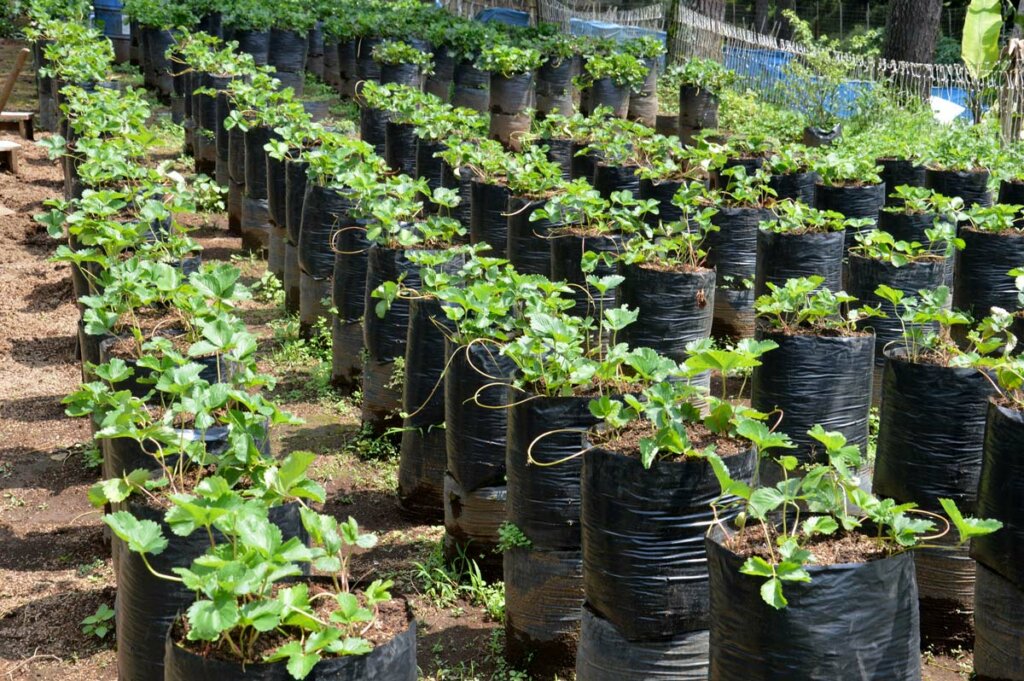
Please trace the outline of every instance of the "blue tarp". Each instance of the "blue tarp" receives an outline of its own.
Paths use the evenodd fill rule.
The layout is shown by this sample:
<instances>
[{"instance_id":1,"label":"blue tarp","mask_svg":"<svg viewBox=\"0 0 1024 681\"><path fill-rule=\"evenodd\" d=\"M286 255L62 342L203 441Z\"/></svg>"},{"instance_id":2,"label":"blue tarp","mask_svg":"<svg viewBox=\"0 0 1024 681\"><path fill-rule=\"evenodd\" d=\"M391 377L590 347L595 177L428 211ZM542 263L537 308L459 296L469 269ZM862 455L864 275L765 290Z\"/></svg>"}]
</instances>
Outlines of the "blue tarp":
<instances>
[{"instance_id":1,"label":"blue tarp","mask_svg":"<svg viewBox=\"0 0 1024 681\"><path fill-rule=\"evenodd\" d=\"M530 26L530 13L506 8L488 8L482 10L476 15L475 20L482 22L495 22L502 23L514 26Z\"/></svg>"},{"instance_id":2,"label":"blue tarp","mask_svg":"<svg viewBox=\"0 0 1024 681\"><path fill-rule=\"evenodd\" d=\"M793 55L787 52L765 49L725 48L724 53L726 67L736 73L742 79L748 79L759 88L768 89L784 84L786 77L785 69ZM837 101L830 103L830 107L839 117L844 118L853 115L857 98L874 87L874 83L867 81L849 81L839 88ZM960 88L936 88L932 89L931 96L948 100L963 107L967 108L967 92ZM970 118L970 111L964 111L960 116Z\"/></svg>"},{"instance_id":3,"label":"blue tarp","mask_svg":"<svg viewBox=\"0 0 1024 681\"><path fill-rule=\"evenodd\" d=\"M641 37L652 37L662 42L667 47L667 33L663 31L638 27L632 27L596 20L589 20L570 18L570 33L577 35L593 36L603 38L612 39L620 42ZM664 56L659 61L659 69L664 72L665 64Z\"/></svg>"}]
</instances>

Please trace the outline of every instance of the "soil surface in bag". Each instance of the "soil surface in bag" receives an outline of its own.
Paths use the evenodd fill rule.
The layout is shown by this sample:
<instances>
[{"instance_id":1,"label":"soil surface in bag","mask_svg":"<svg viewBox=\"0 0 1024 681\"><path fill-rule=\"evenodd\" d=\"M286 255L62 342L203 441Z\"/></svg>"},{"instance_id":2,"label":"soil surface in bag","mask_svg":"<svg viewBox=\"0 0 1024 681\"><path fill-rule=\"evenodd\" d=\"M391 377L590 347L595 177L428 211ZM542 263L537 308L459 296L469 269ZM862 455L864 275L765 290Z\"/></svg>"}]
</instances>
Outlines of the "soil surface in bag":
<instances>
[{"instance_id":1,"label":"soil surface in bag","mask_svg":"<svg viewBox=\"0 0 1024 681\"><path fill-rule=\"evenodd\" d=\"M1003 527L995 533L972 539L971 556L981 564L1015 584L1019 588L1024 589L1024 506L1019 502L1024 496L1024 459L1020 456L1024 443L1024 413L993 401L989 402L976 509L976 517L996 519L1003 523Z\"/></svg>"},{"instance_id":2,"label":"soil surface in bag","mask_svg":"<svg viewBox=\"0 0 1024 681\"><path fill-rule=\"evenodd\" d=\"M787 582L784 589L789 606L777 611L762 600L760 590L765 580L739 573L743 560L721 545L721 530L706 539L711 592L710 678L719 681L779 681L786 679L813 681L921 681L921 666L919 630L920 623L912 552L867 562L808 567L811 582Z\"/></svg>"},{"instance_id":3,"label":"soil surface in bag","mask_svg":"<svg viewBox=\"0 0 1024 681\"><path fill-rule=\"evenodd\" d=\"M468 492L487 486L505 485L506 434L508 417L509 387L514 368L510 360L500 354L500 346L490 342L477 342L467 346L459 346L446 339L445 355L448 368L445 380L445 401L448 472L461 487Z\"/></svg>"},{"instance_id":4,"label":"soil surface in bag","mask_svg":"<svg viewBox=\"0 0 1024 681\"><path fill-rule=\"evenodd\" d=\"M863 454L868 439L868 420L871 403L875 337L869 333L846 336L789 335L758 326L755 338L775 341L779 347L764 354L761 359L762 365L754 368L751 385L751 406L767 414L779 408L783 416L778 429L790 436L797 448L787 451L803 462L812 461L822 447L806 433L816 424L820 424L828 431L838 431L847 438L848 444L858 446ZM777 466L767 466L769 473L776 474Z\"/></svg>"},{"instance_id":5,"label":"soil surface in bag","mask_svg":"<svg viewBox=\"0 0 1024 681\"><path fill-rule=\"evenodd\" d=\"M705 630L684 633L672 637L649 641L628 641L612 624L595 613L590 607L585 605L582 611L581 631L577 657L576 681L706 681L708 677L708 654L709 632Z\"/></svg>"},{"instance_id":6,"label":"soil surface in bag","mask_svg":"<svg viewBox=\"0 0 1024 681\"><path fill-rule=\"evenodd\" d=\"M704 537L716 519L709 503L720 496L721 488L709 464L701 459L655 463L647 470L637 457L620 454L599 446L586 452L582 469L582 507L581 518L584 561L584 583L587 602L595 613L615 627L618 636L631 641L652 641L666 639L687 632L706 630L709 626L708 586ZM750 449L723 459L734 480L750 481L756 468L756 454ZM724 523L736 515L718 516Z\"/></svg>"},{"instance_id":7,"label":"soil surface in bag","mask_svg":"<svg viewBox=\"0 0 1024 681\"><path fill-rule=\"evenodd\" d=\"M407 615L408 625L387 641L376 644L370 652L364 655L329 657L318 662L304 681L415 681L417 677L416 644L416 622L409 611ZM242 665L236 662L201 656L181 647L174 639L179 627L175 628L164 644L167 670L166 681L293 681L294 677L288 672L286 661ZM403 601L385 604L385 608L408 607Z\"/></svg>"},{"instance_id":8,"label":"soil surface in bag","mask_svg":"<svg viewBox=\"0 0 1024 681\"><path fill-rule=\"evenodd\" d=\"M686 359L685 346L691 341L709 337L713 318L715 270L700 270L692 272L677 272L657 270L635 265L624 268L625 281L619 287L618 301L639 312L638 320L620 332L620 339L633 347L650 347L678 362Z\"/></svg>"}]
</instances>

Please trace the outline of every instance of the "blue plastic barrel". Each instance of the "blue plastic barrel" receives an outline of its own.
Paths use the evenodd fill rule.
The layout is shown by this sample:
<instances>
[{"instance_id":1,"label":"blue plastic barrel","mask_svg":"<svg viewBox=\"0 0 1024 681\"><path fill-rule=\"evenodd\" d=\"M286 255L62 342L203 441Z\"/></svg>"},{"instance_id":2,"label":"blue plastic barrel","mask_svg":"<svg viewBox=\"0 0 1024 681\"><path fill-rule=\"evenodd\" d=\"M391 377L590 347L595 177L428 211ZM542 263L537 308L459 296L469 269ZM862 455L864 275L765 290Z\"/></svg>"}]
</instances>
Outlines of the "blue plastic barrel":
<instances>
[{"instance_id":1,"label":"blue plastic barrel","mask_svg":"<svg viewBox=\"0 0 1024 681\"><path fill-rule=\"evenodd\" d=\"M104 35L116 38L121 38L125 37L123 18L123 3L119 0L93 0L94 14L94 21L98 27L101 27Z\"/></svg>"}]
</instances>

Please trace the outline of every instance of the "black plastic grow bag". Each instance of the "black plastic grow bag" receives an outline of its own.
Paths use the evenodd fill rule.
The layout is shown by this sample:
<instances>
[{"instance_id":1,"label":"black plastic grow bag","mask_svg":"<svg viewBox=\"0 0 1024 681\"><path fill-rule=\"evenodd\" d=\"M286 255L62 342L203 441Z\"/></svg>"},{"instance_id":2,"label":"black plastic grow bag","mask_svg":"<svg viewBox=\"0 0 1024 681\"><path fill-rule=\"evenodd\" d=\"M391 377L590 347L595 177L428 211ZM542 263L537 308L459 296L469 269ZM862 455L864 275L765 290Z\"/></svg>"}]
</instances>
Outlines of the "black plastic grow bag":
<instances>
[{"instance_id":1,"label":"black plastic grow bag","mask_svg":"<svg viewBox=\"0 0 1024 681\"><path fill-rule=\"evenodd\" d=\"M911 160L892 158L881 158L876 160L876 164L882 167L880 176L887 189L886 205L902 205L902 200L892 197L892 193L900 186L922 187L926 184L925 167Z\"/></svg>"},{"instance_id":2,"label":"black plastic grow bag","mask_svg":"<svg viewBox=\"0 0 1024 681\"><path fill-rule=\"evenodd\" d=\"M1019 588L1024 588L1024 506L1020 503L1024 490L1024 461L1020 454L1024 445L1024 412L990 401L987 412L981 469L977 494L977 517L1001 520L1003 527L992 534L972 539L971 556L978 562L1015 584Z\"/></svg>"},{"instance_id":3,"label":"black plastic grow bag","mask_svg":"<svg viewBox=\"0 0 1024 681\"><path fill-rule=\"evenodd\" d=\"M526 396L523 392L513 391L508 417L506 471L508 492L507 519L523 532L535 548L580 550L580 473L583 463L583 456L569 457L582 451L580 434L598 422L589 411L590 397L558 397ZM528 456L537 463L530 463Z\"/></svg>"},{"instance_id":4,"label":"black plastic grow bag","mask_svg":"<svg viewBox=\"0 0 1024 681\"><path fill-rule=\"evenodd\" d=\"M301 271L316 278L330 278L334 270L335 255L332 247L335 233L345 229L353 224L349 214L353 204L340 191L307 182L306 193L303 202L302 220L298 243L298 257Z\"/></svg>"},{"instance_id":5,"label":"black plastic grow bag","mask_svg":"<svg viewBox=\"0 0 1024 681\"><path fill-rule=\"evenodd\" d=\"M591 113L600 106L609 107L617 118L625 118L628 114L630 91L630 86L626 84L620 85L616 83L609 77L595 79L588 90L589 95L587 112Z\"/></svg>"},{"instance_id":6,"label":"black plastic grow bag","mask_svg":"<svg viewBox=\"0 0 1024 681\"><path fill-rule=\"evenodd\" d=\"M809 206L814 205L816 193L816 185L820 178L816 172L810 171L770 175L768 186L776 192L776 199L781 200L790 199L801 202Z\"/></svg>"},{"instance_id":7,"label":"black plastic grow bag","mask_svg":"<svg viewBox=\"0 0 1024 681\"><path fill-rule=\"evenodd\" d=\"M1000 233L984 232L962 227L959 233L965 244L964 249L957 252L954 270L954 280L952 304L955 309L968 311L977 321L989 315L992 307L997 306L1010 311L1017 309L1017 293L1013 277L1008 276L1007 272L1024 264L1024 232L1015 231Z\"/></svg>"},{"instance_id":8,"label":"black plastic grow bag","mask_svg":"<svg viewBox=\"0 0 1024 681\"><path fill-rule=\"evenodd\" d=\"M542 117L552 114L557 114L568 116L573 114L573 87L572 80L578 69L578 60L550 57L542 64L537 73L536 94L536 110L538 115Z\"/></svg>"},{"instance_id":9,"label":"black plastic grow bag","mask_svg":"<svg viewBox=\"0 0 1024 681\"><path fill-rule=\"evenodd\" d=\"M707 90L692 85L682 84L679 91L679 126L696 129L713 128L718 128L718 119L719 101L718 97Z\"/></svg>"},{"instance_id":10,"label":"black plastic grow bag","mask_svg":"<svg viewBox=\"0 0 1024 681\"><path fill-rule=\"evenodd\" d=\"M648 179L640 179L638 186L638 198L645 200L655 200L658 204L658 213L648 213L644 218L645 222L652 226L656 226L660 223L668 223L680 220L682 213L681 209L674 204L673 200L683 183L677 180L655 181Z\"/></svg>"},{"instance_id":11,"label":"black plastic grow bag","mask_svg":"<svg viewBox=\"0 0 1024 681\"><path fill-rule=\"evenodd\" d=\"M849 218L868 219L874 222L863 228L849 228L845 230L846 242L847 247L855 245L855 235L859 232L868 231L876 226L880 210L884 206L886 197L886 187L885 183L857 186L831 186L818 183L816 187L815 204L818 209L835 211Z\"/></svg>"},{"instance_id":12,"label":"black plastic grow bag","mask_svg":"<svg viewBox=\"0 0 1024 681\"><path fill-rule=\"evenodd\" d=\"M270 32L268 42L268 65L275 67L278 72L291 73L300 73L305 70L309 45L309 36L305 33L285 29L273 28Z\"/></svg>"},{"instance_id":13,"label":"black plastic grow bag","mask_svg":"<svg viewBox=\"0 0 1024 681\"><path fill-rule=\"evenodd\" d=\"M531 105L534 94L534 72L527 72L508 77L498 74L492 74L490 82L490 112L511 115L521 113Z\"/></svg>"},{"instance_id":14,"label":"black plastic grow bag","mask_svg":"<svg viewBox=\"0 0 1024 681\"><path fill-rule=\"evenodd\" d=\"M944 366L927 362L908 362L904 348L892 348L886 353L873 488L877 494L893 498L900 502L914 502L926 510L942 512L938 497L952 498L965 514L974 514L981 465L989 398L995 393L992 383L979 369Z\"/></svg>"},{"instance_id":15,"label":"black plastic grow bag","mask_svg":"<svg viewBox=\"0 0 1024 681\"><path fill-rule=\"evenodd\" d=\"M595 164L592 182L595 189L606 199L610 199L612 193L619 191L630 191L633 196L638 196L640 191L640 181L637 175L638 166L617 166L607 165L599 162Z\"/></svg>"},{"instance_id":16,"label":"black plastic grow bag","mask_svg":"<svg viewBox=\"0 0 1024 681\"><path fill-rule=\"evenodd\" d=\"M918 296L918 291L935 289L944 283L947 270L946 259L940 258L915 260L900 267L895 266L888 262L864 257L850 253L846 290L857 299L859 305L868 305L879 308L887 316L870 318L858 324L858 328L874 330L876 340L876 356L880 358L885 347L894 342L903 343L903 325L892 304L874 293L881 284L900 291L909 296Z\"/></svg>"},{"instance_id":17,"label":"black plastic grow bag","mask_svg":"<svg viewBox=\"0 0 1024 681\"><path fill-rule=\"evenodd\" d=\"M164 643L173 620L194 601L195 594L178 583L154 577L138 554L120 545L117 550L117 593L115 604L118 642L117 651L118 678L122 681L150 681L167 678L197 680L196 676L165 676L165 670ZM129 510L135 517L154 521L162 526L164 535L170 541L162 554L146 556L153 570L170 575L174 567L189 567L193 560L209 550L210 541L205 532L197 531L187 537L176 536L163 521L163 511L156 511L145 506L130 503ZM270 520L281 529L284 538L299 537L305 541L306 533L302 526L297 503L270 508Z\"/></svg>"},{"instance_id":18,"label":"black plastic grow bag","mask_svg":"<svg viewBox=\"0 0 1024 681\"><path fill-rule=\"evenodd\" d=\"M362 106L360 110L359 128L360 134L360 139L374 147L375 154L384 158L386 151L386 134L389 113L383 110Z\"/></svg>"},{"instance_id":19,"label":"black plastic grow bag","mask_svg":"<svg viewBox=\"0 0 1024 681\"><path fill-rule=\"evenodd\" d=\"M415 132L415 127L411 124L401 124L388 121L385 126L385 143L384 160L393 171L412 177L416 175L416 152L417 146Z\"/></svg>"},{"instance_id":20,"label":"black plastic grow bag","mask_svg":"<svg viewBox=\"0 0 1024 681\"><path fill-rule=\"evenodd\" d=\"M619 288L618 302L638 311L638 319L619 333L620 339L632 347L649 347L679 363L686 358L685 345L692 341L709 338L713 317L715 285L715 271L708 269L686 272L663 271L630 264L623 269L625 279Z\"/></svg>"},{"instance_id":21,"label":"black plastic grow bag","mask_svg":"<svg viewBox=\"0 0 1024 681\"><path fill-rule=\"evenodd\" d=\"M293 246L298 246L307 183L308 162L297 158L293 157L288 159L285 165L285 223L288 241Z\"/></svg>"},{"instance_id":22,"label":"black plastic grow bag","mask_svg":"<svg viewBox=\"0 0 1024 681\"><path fill-rule=\"evenodd\" d=\"M962 198L966 207L977 205L987 206L992 205L992 195L988 188L990 174L988 170L967 171L945 170L926 168L925 173L925 186L944 196Z\"/></svg>"},{"instance_id":23,"label":"black plastic grow bag","mask_svg":"<svg viewBox=\"0 0 1024 681\"><path fill-rule=\"evenodd\" d=\"M470 239L472 244L487 243L492 247L487 256L505 258L508 239L508 218L506 213L510 194L508 187L504 185L494 184L474 179L471 186L471 204Z\"/></svg>"},{"instance_id":24,"label":"black plastic grow bag","mask_svg":"<svg viewBox=\"0 0 1024 681\"><path fill-rule=\"evenodd\" d=\"M587 283L587 274L582 271L582 262L586 252L618 254L622 252L622 237L618 235L591 235L562 231L558 231L549 239L551 255L551 278L555 281L566 281L572 288L571 296L576 303L566 313L581 317L590 316L597 319L603 309L610 309L615 306L616 291L612 289L602 295ZM618 275L618 264L598 262L592 275L599 277Z\"/></svg>"},{"instance_id":25,"label":"black plastic grow bag","mask_svg":"<svg viewBox=\"0 0 1024 681\"><path fill-rule=\"evenodd\" d=\"M244 133L245 152L244 157L244 172L246 195L250 198L258 200L267 200L267 171L265 146L271 138L272 131L262 126L251 128Z\"/></svg>"},{"instance_id":26,"label":"black plastic grow bag","mask_svg":"<svg viewBox=\"0 0 1024 681\"><path fill-rule=\"evenodd\" d=\"M835 431L845 435L848 443L859 447L863 456L868 436L868 420L872 397L872 372L874 357L874 335L867 333L845 336L789 335L757 326L755 337L761 340L773 340L779 346L761 356L761 365L754 368L751 385L751 407L766 413L779 409L782 417L778 430L788 435L797 448L787 451L803 462L814 461L817 454L824 454L821 445L806 433L818 423L827 431ZM775 474L778 466L767 466L768 473Z\"/></svg>"},{"instance_id":27,"label":"black plastic grow bag","mask_svg":"<svg viewBox=\"0 0 1024 681\"><path fill-rule=\"evenodd\" d=\"M402 509L414 517L432 520L443 520L443 485L447 459L444 425L445 421L443 377L445 367L444 350L445 330L447 320L439 300L427 298L412 299L409 304L409 317L402 401L402 411L408 415L403 419L398 472L398 496Z\"/></svg>"},{"instance_id":28,"label":"black plastic grow bag","mask_svg":"<svg viewBox=\"0 0 1024 681\"><path fill-rule=\"evenodd\" d=\"M264 66L268 63L270 44L270 32L265 30L236 29L233 32L233 39L239 43L238 48L239 52L250 54L253 58L254 62L256 66Z\"/></svg>"},{"instance_id":29,"label":"black plastic grow bag","mask_svg":"<svg viewBox=\"0 0 1024 681\"><path fill-rule=\"evenodd\" d=\"M467 346L458 346L446 340L445 354L448 371L445 382L445 394L447 470L463 490L470 492L485 487L504 485L509 395L509 385L514 369L512 362L500 354L500 347L490 342L477 342Z\"/></svg>"},{"instance_id":30,"label":"black plastic grow bag","mask_svg":"<svg viewBox=\"0 0 1024 681\"><path fill-rule=\"evenodd\" d=\"M551 261L550 232L562 225L545 220L531 220L533 213L544 206L544 201L513 196L509 196L507 210L507 240L506 257L518 272L526 274L538 274L547 277L551 277Z\"/></svg>"},{"instance_id":31,"label":"black plastic grow bag","mask_svg":"<svg viewBox=\"0 0 1024 681\"><path fill-rule=\"evenodd\" d=\"M582 610L580 640L578 646L576 681L706 681L708 677L708 653L709 631L684 632L673 637L649 641L628 641L612 624L595 613L586 604Z\"/></svg>"},{"instance_id":32,"label":"black plastic grow bag","mask_svg":"<svg viewBox=\"0 0 1024 681\"><path fill-rule=\"evenodd\" d=\"M601 617L611 623L625 640L636 641L658 640L709 628L708 586L704 537L717 518L709 504L720 496L721 488L707 460L695 458L672 462L656 462L646 470L639 459L597 447L585 453L582 471L582 506L581 517L584 560L584 584L587 603ZM735 480L750 482L757 464L757 454L750 450L722 459ZM718 519L724 522L735 516L734 512L724 516L719 513Z\"/></svg>"},{"instance_id":33,"label":"black plastic grow bag","mask_svg":"<svg viewBox=\"0 0 1024 681\"><path fill-rule=\"evenodd\" d=\"M820 276L824 278L823 286L833 291L839 291L842 287L842 263L845 253L845 240L843 232L817 233L776 233L760 228L757 233L756 254L756 272L754 292L757 297L768 292L767 283L783 286L789 278Z\"/></svg>"},{"instance_id":34,"label":"black plastic grow bag","mask_svg":"<svg viewBox=\"0 0 1024 681\"><path fill-rule=\"evenodd\" d=\"M706 539L710 582L711 614L710 653L710 679L717 681L775 681L785 679L808 681L919 681L921 677L920 624L913 558L910 551L866 563L808 567L811 582L786 582L785 591L788 607L777 610L763 602L759 591L765 580L739 573L743 560L722 546L715 535Z\"/></svg>"},{"instance_id":35,"label":"black plastic grow bag","mask_svg":"<svg viewBox=\"0 0 1024 681\"><path fill-rule=\"evenodd\" d=\"M575 669L576 645L579 635L581 608L583 604L582 563L580 550L555 550L517 547L505 551L503 559L503 578L505 589L506 656L513 665L524 670L534 678L567 677Z\"/></svg>"}]
</instances>

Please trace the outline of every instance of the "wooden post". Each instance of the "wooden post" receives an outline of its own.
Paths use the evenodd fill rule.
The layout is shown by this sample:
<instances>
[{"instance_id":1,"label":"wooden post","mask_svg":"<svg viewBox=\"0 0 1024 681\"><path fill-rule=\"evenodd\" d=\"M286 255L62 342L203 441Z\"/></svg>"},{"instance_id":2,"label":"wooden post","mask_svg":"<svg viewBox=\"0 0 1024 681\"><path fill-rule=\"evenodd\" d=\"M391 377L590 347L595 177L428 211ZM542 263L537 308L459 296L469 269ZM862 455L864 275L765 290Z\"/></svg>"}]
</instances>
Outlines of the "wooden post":
<instances>
[{"instance_id":1,"label":"wooden post","mask_svg":"<svg viewBox=\"0 0 1024 681\"><path fill-rule=\"evenodd\" d=\"M2 91L0 91L0 112L2 112L8 101L13 90L17 80L30 52L29 48L23 48L17 55L15 64L5 83Z\"/></svg>"}]
</instances>

